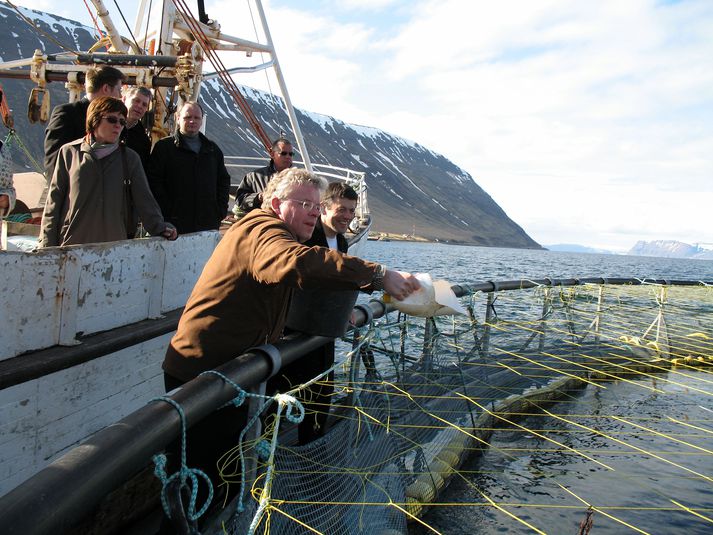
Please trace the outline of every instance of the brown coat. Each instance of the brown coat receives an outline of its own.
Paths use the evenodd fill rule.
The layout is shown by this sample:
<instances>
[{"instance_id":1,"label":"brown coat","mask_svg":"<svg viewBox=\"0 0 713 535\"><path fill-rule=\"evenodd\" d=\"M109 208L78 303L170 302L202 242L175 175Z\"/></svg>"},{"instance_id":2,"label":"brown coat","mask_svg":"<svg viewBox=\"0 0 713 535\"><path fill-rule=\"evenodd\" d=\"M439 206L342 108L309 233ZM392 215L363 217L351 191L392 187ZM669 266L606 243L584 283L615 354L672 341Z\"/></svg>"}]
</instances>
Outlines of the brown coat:
<instances>
[{"instance_id":1,"label":"brown coat","mask_svg":"<svg viewBox=\"0 0 713 535\"><path fill-rule=\"evenodd\" d=\"M81 139L64 145L60 151L51 181L42 219L39 241L39 247L59 246L125 240L128 236L126 209L127 204L121 148L101 159L97 159L87 143ZM151 192L138 155L132 149L125 149L127 169L131 183L131 202L133 214L139 216L147 231L152 235L158 235L167 229L158 205Z\"/></svg>"},{"instance_id":2,"label":"brown coat","mask_svg":"<svg viewBox=\"0 0 713 535\"><path fill-rule=\"evenodd\" d=\"M346 290L369 289L377 264L321 247L308 247L298 242L296 237L275 214L262 210L254 210L227 232L208 261L192 292L164 360L163 368L166 373L180 380L188 381L203 371L216 368L255 346L276 342L282 334L289 302L294 288L321 288L331 290Z\"/></svg>"}]
</instances>

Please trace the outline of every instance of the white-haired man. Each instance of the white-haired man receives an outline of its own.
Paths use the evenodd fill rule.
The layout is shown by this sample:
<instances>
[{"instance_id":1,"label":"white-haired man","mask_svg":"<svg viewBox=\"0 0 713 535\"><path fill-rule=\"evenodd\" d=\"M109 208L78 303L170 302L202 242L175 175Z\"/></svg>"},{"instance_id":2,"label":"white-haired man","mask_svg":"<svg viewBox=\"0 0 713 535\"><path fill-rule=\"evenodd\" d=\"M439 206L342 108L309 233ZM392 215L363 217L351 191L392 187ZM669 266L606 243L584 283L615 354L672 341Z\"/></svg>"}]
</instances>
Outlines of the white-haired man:
<instances>
[{"instance_id":1,"label":"white-haired man","mask_svg":"<svg viewBox=\"0 0 713 535\"><path fill-rule=\"evenodd\" d=\"M227 231L207 263L189 298L176 332L169 345L163 365L166 386L169 391L203 372L220 366L253 347L277 342L283 331L291 295L295 288L320 288L332 290L385 290L397 299L403 299L420 287L414 275L390 270L381 265L326 248L305 246L301 243L310 238L320 215L320 194L327 187L324 180L304 170L289 168L275 175L265 191L262 209L252 211ZM243 418L235 407L225 407L190 429L188 452L190 466L202 468L217 483L216 462L221 455L236 445L240 429L236 422Z\"/></svg>"}]
</instances>

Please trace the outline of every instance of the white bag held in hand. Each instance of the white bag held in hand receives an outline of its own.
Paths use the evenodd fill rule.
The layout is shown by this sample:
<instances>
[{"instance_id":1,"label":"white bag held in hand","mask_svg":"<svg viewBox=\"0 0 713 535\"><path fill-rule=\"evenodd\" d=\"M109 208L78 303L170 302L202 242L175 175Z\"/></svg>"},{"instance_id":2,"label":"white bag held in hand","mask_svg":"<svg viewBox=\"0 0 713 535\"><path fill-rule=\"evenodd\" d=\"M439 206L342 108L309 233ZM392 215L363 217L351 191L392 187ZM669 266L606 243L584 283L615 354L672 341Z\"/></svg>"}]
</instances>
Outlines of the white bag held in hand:
<instances>
[{"instance_id":1,"label":"white bag held in hand","mask_svg":"<svg viewBox=\"0 0 713 535\"><path fill-rule=\"evenodd\" d=\"M462 314L467 315L467 311L462 305L452 290L449 282L444 280L432 280L430 275L426 273L419 273L414 275L418 280L421 287L403 300L399 301L391 297L387 300L399 311L415 316L426 317L445 315Z\"/></svg>"}]
</instances>

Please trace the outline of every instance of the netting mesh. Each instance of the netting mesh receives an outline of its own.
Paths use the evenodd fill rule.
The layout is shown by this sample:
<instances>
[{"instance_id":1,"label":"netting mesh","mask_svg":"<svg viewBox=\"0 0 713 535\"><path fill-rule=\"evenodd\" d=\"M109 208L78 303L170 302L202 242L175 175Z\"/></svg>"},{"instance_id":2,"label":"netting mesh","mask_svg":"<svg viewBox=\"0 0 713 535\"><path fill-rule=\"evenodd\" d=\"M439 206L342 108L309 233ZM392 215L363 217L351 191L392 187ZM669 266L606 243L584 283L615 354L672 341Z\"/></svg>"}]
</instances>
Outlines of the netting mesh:
<instances>
[{"instance_id":1,"label":"netting mesh","mask_svg":"<svg viewBox=\"0 0 713 535\"><path fill-rule=\"evenodd\" d=\"M474 295L465 299L472 316L421 319L392 314L358 334L355 340L343 344L335 375L328 434L305 446L292 446L289 434L280 434L272 465L273 472L269 485L264 473L253 484L252 497L266 505L254 521L247 513L237 514L224 525L227 532L243 534L251 521L255 533L405 534L409 522L427 524L421 517L426 509L436 506L439 493L453 477L462 477L459 471L466 458L485 449L492 429L505 424L518 426L518 419L571 400L582 387L643 375L659 376L659 381L676 381L676 373L694 366L709 375L707 365L713 364L713 290L707 286L683 287L652 285L585 285L566 288L537 287L533 289ZM519 523L532 527L495 498L477 490L478 506L490 506ZM602 465L591 454L571 448L563 441L530 429L526 430L589 462ZM710 395L713 380L705 378L699 388ZM254 443L247 444L246 455L255 458ZM330 411L329 405L316 409Z\"/></svg>"}]
</instances>

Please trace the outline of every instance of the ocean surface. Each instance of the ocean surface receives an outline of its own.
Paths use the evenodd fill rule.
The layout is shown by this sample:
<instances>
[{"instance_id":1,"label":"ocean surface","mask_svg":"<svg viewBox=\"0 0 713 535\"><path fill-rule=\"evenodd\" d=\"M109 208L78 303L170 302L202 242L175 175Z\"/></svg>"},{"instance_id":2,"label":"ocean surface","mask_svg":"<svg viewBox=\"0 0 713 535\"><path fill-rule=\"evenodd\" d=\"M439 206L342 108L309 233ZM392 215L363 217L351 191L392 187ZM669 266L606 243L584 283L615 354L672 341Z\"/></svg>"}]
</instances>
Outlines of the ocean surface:
<instances>
[{"instance_id":1,"label":"ocean surface","mask_svg":"<svg viewBox=\"0 0 713 535\"><path fill-rule=\"evenodd\" d=\"M624 277L699 280L713 282L713 261L598 254L570 253L549 251L478 247L425 243L368 241L363 258L384 263L390 268L413 272L428 272L435 278L444 278L454 284L517 279L611 277Z\"/></svg>"},{"instance_id":2,"label":"ocean surface","mask_svg":"<svg viewBox=\"0 0 713 535\"><path fill-rule=\"evenodd\" d=\"M434 533L480 535L502 533L535 533L525 522L546 533L577 534L588 511L584 501L604 509L593 514L590 534L646 533L669 534L713 534L713 378L711 368L678 374L675 381L643 377L630 382L609 383L606 390L585 387L571 402L556 410L595 430L587 431L570 423L541 416L529 417L521 422L527 429L535 429L607 464L606 468L564 451L544 439L513 427L495 432L483 456L473 457L460 468L464 478L455 477L437 501L447 505L431 508L423 519L431 528L411 525L411 534ZM713 281L713 261L570 253L398 242L369 242L362 256L399 270L430 273L434 278L444 278L455 284L518 279L603 277L626 277ZM486 494L521 521L482 503ZM647 429L643 430L610 417L633 418ZM681 432L681 424L668 423L666 417L692 425L687 432ZM621 445L601 436L598 432L621 439ZM686 507L697 508L697 512L686 511Z\"/></svg>"}]
</instances>

